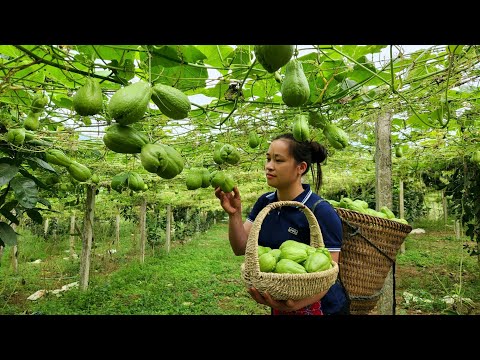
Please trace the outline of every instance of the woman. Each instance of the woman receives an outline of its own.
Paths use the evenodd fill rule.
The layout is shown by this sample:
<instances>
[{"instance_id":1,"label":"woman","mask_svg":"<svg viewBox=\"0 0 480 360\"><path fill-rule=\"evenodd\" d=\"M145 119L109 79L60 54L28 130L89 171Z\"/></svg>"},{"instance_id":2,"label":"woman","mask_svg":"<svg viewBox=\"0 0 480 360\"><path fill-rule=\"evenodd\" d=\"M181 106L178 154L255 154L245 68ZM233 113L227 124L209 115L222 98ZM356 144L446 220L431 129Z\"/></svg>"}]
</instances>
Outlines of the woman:
<instances>
[{"instance_id":1,"label":"woman","mask_svg":"<svg viewBox=\"0 0 480 360\"><path fill-rule=\"evenodd\" d=\"M321 198L317 193L322 183L321 163L327 158L327 152L325 147L317 142L297 142L291 133L280 135L273 139L267 152L265 170L268 185L276 188L276 192L270 192L262 194L254 205L245 222L242 221L242 211L240 194L237 186L231 193L225 193L219 188L215 188L215 194L220 200L221 206L229 214L229 239L232 249L237 256L244 255L248 236L256 216L267 204L277 201L298 201L311 209L317 218L322 234L325 247L331 252L332 259L338 263L342 240L342 227L341 220L331 204ZM279 301L274 299L267 293L262 294L254 288L247 289L253 299L259 303L270 306L274 315L281 314L307 314L318 315L349 314L348 298L341 284L338 280L329 290L304 299ZM267 215L263 221L258 240L258 245L279 248L282 242L291 239L310 244L309 225L304 213L292 206L284 206ZM312 192L309 184L302 184L302 176L311 168L316 192ZM312 164L317 164L316 176Z\"/></svg>"}]
</instances>

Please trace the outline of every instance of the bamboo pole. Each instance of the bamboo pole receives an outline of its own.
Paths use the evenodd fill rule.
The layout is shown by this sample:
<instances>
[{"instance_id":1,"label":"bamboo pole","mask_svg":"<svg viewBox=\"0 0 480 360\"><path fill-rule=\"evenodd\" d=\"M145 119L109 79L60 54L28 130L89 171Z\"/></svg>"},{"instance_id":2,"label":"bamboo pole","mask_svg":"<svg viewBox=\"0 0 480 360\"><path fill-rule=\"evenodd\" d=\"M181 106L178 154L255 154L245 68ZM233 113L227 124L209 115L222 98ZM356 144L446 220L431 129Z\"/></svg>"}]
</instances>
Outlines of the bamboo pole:
<instances>
[{"instance_id":1,"label":"bamboo pole","mask_svg":"<svg viewBox=\"0 0 480 360\"><path fill-rule=\"evenodd\" d=\"M166 224L166 241L165 248L166 246L166 251L168 254L170 250L171 234L171 224L172 214L171 205L169 204L167 205Z\"/></svg>"},{"instance_id":2,"label":"bamboo pole","mask_svg":"<svg viewBox=\"0 0 480 360\"><path fill-rule=\"evenodd\" d=\"M12 260L11 258L13 270L16 275L18 272L18 241L17 239L17 244L12 247ZM14 223L12 223L11 226L14 231L16 230L17 225Z\"/></svg>"},{"instance_id":3,"label":"bamboo pole","mask_svg":"<svg viewBox=\"0 0 480 360\"><path fill-rule=\"evenodd\" d=\"M83 291L88 288L89 275L90 263L90 258L92 245L93 233L94 212L95 206L95 185L86 185L87 189L87 193L86 202L84 228L82 239L82 249L80 267L80 276L79 289Z\"/></svg>"},{"instance_id":4,"label":"bamboo pole","mask_svg":"<svg viewBox=\"0 0 480 360\"><path fill-rule=\"evenodd\" d=\"M140 208L140 217L139 221L140 231L140 263L144 263L145 257L145 253L146 231L146 199L142 197L142 200Z\"/></svg>"},{"instance_id":5,"label":"bamboo pole","mask_svg":"<svg viewBox=\"0 0 480 360\"><path fill-rule=\"evenodd\" d=\"M75 214L73 214L71 215L70 228L70 235L69 248L70 258L73 258L75 253L74 245L75 235Z\"/></svg>"},{"instance_id":6,"label":"bamboo pole","mask_svg":"<svg viewBox=\"0 0 480 360\"><path fill-rule=\"evenodd\" d=\"M399 184L399 218L405 218L404 209L404 183L402 179L400 179ZM400 253L405 253L405 241L401 244L400 249Z\"/></svg>"},{"instance_id":7,"label":"bamboo pole","mask_svg":"<svg viewBox=\"0 0 480 360\"><path fill-rule=\"evenodd\" d=\"M46 218L44 222L44 238L46 238L48 233L49 223L49 218Z\"/></svg>"},{"instance_id":8,"label":"bamboo pole","mask_svg":"<svg viewBox=\"0 0 480 360\"><path fill-rule=\"evenodd\" d=\"M444 218L444 225L446 226L448 221L448 217L447 200L445 195L445 191L443 188L441 193L442 197L442 202Z\"/></svg>"},{"instance_id":9,"label":"bamboo pole","mask_svg":"<svg viewBox=\"0 0 480 360\"><path fill-rule=\"evenodd\" d=\"M116 218L115 236L115 246L117 249L118 250L120 238L120 214L116 214L115 218Z\"/></svg>"}]
</instances>

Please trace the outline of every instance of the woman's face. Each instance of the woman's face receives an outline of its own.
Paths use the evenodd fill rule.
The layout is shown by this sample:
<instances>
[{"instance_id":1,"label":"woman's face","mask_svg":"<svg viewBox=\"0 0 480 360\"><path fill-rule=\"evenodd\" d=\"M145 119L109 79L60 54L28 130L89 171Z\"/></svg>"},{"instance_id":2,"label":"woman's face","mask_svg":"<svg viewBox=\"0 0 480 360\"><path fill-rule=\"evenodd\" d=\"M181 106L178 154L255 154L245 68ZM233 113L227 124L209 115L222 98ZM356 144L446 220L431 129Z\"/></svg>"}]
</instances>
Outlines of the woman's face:
<instances>
[{"instance_id":1,"label":"woman's face","mask_svg":"<svg viewBox=\"0 0 480 360\"><path fill-rule=\"evenodd\" d=\"M289 187L297 181L301 180L301 175L305 168L302 169L302 164L306 163L297 164L294 158L289 153L289 140L278 139L273 141L270 145L266 155L266 162L265 167L267 182L268 185L278 189Z\"/></svg>"}]
</instances>

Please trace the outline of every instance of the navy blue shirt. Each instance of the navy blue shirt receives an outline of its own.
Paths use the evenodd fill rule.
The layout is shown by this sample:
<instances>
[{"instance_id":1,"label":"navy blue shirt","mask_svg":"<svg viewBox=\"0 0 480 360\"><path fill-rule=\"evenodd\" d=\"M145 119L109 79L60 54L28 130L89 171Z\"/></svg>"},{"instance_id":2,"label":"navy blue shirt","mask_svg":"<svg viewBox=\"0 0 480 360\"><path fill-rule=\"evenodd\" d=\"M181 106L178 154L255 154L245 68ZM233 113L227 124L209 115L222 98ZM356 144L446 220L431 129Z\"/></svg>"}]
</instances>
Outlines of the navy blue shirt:
<instances>
[{"instance_id":1,"label":"navy blue shirt","mask_svg":"<svg viewBox=\"0 0 480 360\"><path fill-rule=\"evenodd\" d=\"M258 239L258 245L267 246L273 249L278 248L284 241L289 239L305 243L310 245L310 229L308 221L304 213L296 207L290 206L284 206L272 210L264 219L261 226ZM321 231L324 244L327 249L332 252L337 252L341 250L343 234L341 220L332 205L328 202L324 200L317 194L311 191L309 184L302 184L304 191L292 201L300 202L311 209L315 203L317 203L313 212L319 224ZM334 313L339 311L345 306L347 299L343 288L338 280L329 290L325 296L321 299L321 304L322 312L326 314ZM278 201L277 191L262 194L254 205L247 217L247 221L253 222L260 211L268 204Z\"/></svg>"}]
</instances>

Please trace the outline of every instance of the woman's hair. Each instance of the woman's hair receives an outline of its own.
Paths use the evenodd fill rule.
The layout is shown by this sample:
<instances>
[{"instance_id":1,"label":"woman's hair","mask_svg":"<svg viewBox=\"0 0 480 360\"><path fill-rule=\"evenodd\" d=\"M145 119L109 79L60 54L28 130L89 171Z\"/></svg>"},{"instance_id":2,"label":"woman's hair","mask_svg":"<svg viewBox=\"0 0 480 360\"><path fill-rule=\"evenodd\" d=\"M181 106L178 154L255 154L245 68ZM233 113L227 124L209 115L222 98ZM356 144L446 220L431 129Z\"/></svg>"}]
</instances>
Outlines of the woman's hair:
<instances>
[{"instance_id":1,"label":"woman's hair","mask_svg":"<svg viewBox=\"0 0 480 360\"><path fill-rule=\"evenodd\" d=\"M315 192L318 192L322 184L322 174L321 163L327 158L328 154L327 149L321 144L315 141L309 141L299 142L294 138L292 133L287 133L276 136L273 140L287 140L289 147L289 151L297 163L306 162L307 167L303 175L311 169ZM311 164L316 164L316 171Z\"/></svg>"}]
</instances>

